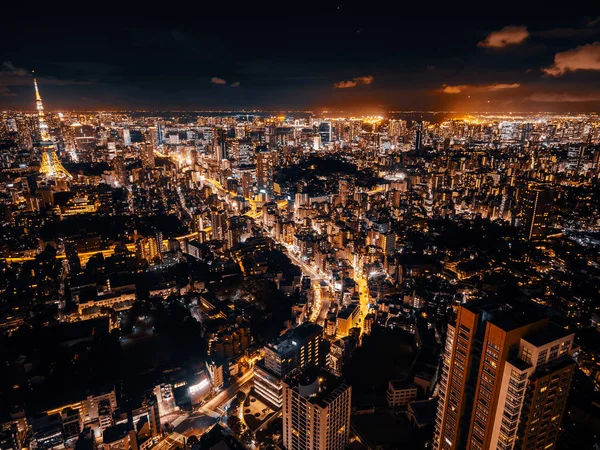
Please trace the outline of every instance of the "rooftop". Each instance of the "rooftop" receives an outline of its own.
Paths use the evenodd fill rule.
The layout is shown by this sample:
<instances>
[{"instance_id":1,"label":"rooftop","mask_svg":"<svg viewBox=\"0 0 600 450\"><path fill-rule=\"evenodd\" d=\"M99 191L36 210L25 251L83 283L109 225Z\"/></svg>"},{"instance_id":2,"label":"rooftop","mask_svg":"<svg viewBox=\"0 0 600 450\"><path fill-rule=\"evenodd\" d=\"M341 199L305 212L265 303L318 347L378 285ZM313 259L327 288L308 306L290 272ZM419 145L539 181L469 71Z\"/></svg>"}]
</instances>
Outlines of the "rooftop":
<instances>
[{"instance_id":1,"label":"rooftop","mask_svg":"<svg viewBox=\"0 0 600 450\"><path fill-rule=\"evenodd\" d=\"M538 347L545 345L555 341L563 339L570 335L574 335L575 334L553 323L550 323L544 331L525 337L524 340L533 345Z\"/></svg>"},{"instance_id":2,"label":"rooftop","mask_svg":"<svg viewBox=\"0 0 600 450\"><path fill-rule=\"evenodd\" d=\"M316 404L322 408L325 408L350 387L339 378L324 369L311 368L303 370L296 369L289 373L282 381L292 389L298 392L302 391L301 387L313 385L311 383L318 383L318 388L316 392L307 397L310 403Z\"/></svg>"}]
</instances>

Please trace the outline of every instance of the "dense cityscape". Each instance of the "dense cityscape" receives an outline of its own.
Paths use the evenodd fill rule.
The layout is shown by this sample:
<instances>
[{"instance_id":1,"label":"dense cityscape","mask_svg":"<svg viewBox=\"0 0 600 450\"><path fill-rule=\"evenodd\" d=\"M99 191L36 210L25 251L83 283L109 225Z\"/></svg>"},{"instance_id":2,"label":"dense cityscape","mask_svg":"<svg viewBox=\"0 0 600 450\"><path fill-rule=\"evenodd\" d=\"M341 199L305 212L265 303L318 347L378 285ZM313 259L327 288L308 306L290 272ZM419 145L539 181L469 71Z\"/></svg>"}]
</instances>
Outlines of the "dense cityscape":
<instances>
[{"instance_id":1,"label":"dense cityscape","mask_svg":"<svg viewBox=\"0 0 600 450\"><path fill-rule=\"evenodd\" d=\"M593 115L485 115L445 118L443 114L404 113L413 118L343 117L295 113L276 116L266 113L47 113L35 83L36 113L1 113L0 134L2 141L2 362L3 449L102 445L106 448L177 448L216 438L238 440L241 448L396 448L400 446L449 448L472 416L469 439L483 447L492 438L502 449L521 442L528 448L546 448L560 437L564 447L594 443L592 422L599 412L591 400L598 386L597 331L598 324L600 119ZM468 395L477 407L471 414L462 413Z\"/></svg>"},{"instance_id":2,"label":"dense cityscape","mask_svg":"<svg viewBox=\"0 0 600 450\"><path fill-rule=\"evenodd\" d=\"M382 12L344 2L307 5L274 20L269 5L202 5L200 14L163 9L149 18L135 14L68 16L7 14L0 37L9 36L0 64L0 450L497 450L600 449L600 114L600 20L573 5L554 17L528 5L496 5L494 14L474 20L465 12L422 7L412 16L410 5L389 6Z\"/></svg>"}]
</instances>

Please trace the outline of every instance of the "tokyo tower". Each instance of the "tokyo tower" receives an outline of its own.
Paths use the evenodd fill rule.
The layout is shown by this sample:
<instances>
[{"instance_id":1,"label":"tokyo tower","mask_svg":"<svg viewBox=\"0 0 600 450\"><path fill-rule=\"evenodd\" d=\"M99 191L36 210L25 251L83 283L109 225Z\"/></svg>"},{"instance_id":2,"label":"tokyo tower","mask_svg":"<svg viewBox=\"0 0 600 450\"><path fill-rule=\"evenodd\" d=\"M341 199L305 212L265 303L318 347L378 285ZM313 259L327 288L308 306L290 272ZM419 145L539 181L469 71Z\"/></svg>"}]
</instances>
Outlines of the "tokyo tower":
<instances>
[{"instance_id":1,"label":"tokyo tower","mask_svg":"<svg viewBox=\"0 0 600 450\"><path fill-rule=\"evenodd\" d=\"M45 119L43 104L39 91L36 78L34 76L34 84L36 96L36 106L38 113L39 128L41 140L40 145L42 149L41 165L40 166L39 173L46 178L52 178L71 179L72 177L69 173L63 166L58 157L55 151L54 144L48 130L48 126Z\"/></svg>"}]
</instances>

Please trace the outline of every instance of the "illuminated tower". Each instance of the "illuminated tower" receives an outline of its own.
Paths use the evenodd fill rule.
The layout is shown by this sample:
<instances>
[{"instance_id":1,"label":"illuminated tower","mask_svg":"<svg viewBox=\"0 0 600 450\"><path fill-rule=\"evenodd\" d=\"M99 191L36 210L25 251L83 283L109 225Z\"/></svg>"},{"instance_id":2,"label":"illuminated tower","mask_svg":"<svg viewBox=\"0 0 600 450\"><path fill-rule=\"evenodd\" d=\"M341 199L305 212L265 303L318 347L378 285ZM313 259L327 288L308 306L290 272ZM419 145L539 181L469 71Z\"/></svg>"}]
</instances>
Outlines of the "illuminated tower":
<instances>
[{"instance_id":1,"label":"illuminated tower","mask_svg":"<svg viewBox=\"0 0 600 450\"><path fill-rule=\"evenodd\" d=\"M34 84L36 96L36 108L38 112L38 116L40 136L40 146L42 150L42 155L39 173L47 178L66 178L71 179L72 177L62 165L55 152L54 148L54 144L48 130L48 126L45 119L43 104L39 91L36 78L34 76Z\"/></svg>"}]
</instances>

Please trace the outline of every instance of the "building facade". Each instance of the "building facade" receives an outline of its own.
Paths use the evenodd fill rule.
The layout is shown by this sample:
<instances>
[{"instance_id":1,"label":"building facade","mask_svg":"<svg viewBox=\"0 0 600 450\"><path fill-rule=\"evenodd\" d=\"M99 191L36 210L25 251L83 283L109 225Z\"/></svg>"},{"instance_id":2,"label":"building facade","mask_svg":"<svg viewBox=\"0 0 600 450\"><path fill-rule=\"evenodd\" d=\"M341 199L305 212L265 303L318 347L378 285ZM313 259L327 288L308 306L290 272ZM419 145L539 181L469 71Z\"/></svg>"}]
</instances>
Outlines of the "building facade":
<instances>
[{"instance_id":1,"label":"building facade","mask_svg":"<svg viewBox=\"0 0 600 450\"><path fill-rule=\"evenodd\" d=\"M283 445L286 450L345 450L348 443L350 427L351 399L351 387L341 382L326 371L309 370L305 371L296 370L283 380Z\"/></svg>"},{"instance_id":2,"label":"building facade","mask_svg":"<svg viewBox=\"0 0 600 450\"><path fill-rule=\"evenodd\" d=\"M533 312L507 311L497 305L475 304L459 307L455 326L449 326L443 357L443 364L439 387L439 399L434 438L434 448L446 450L457 449L548 449L554 446L570 385L574 366L572 346L574 335L549 322L548 318Z\"/></svg>"}]
</instances>

